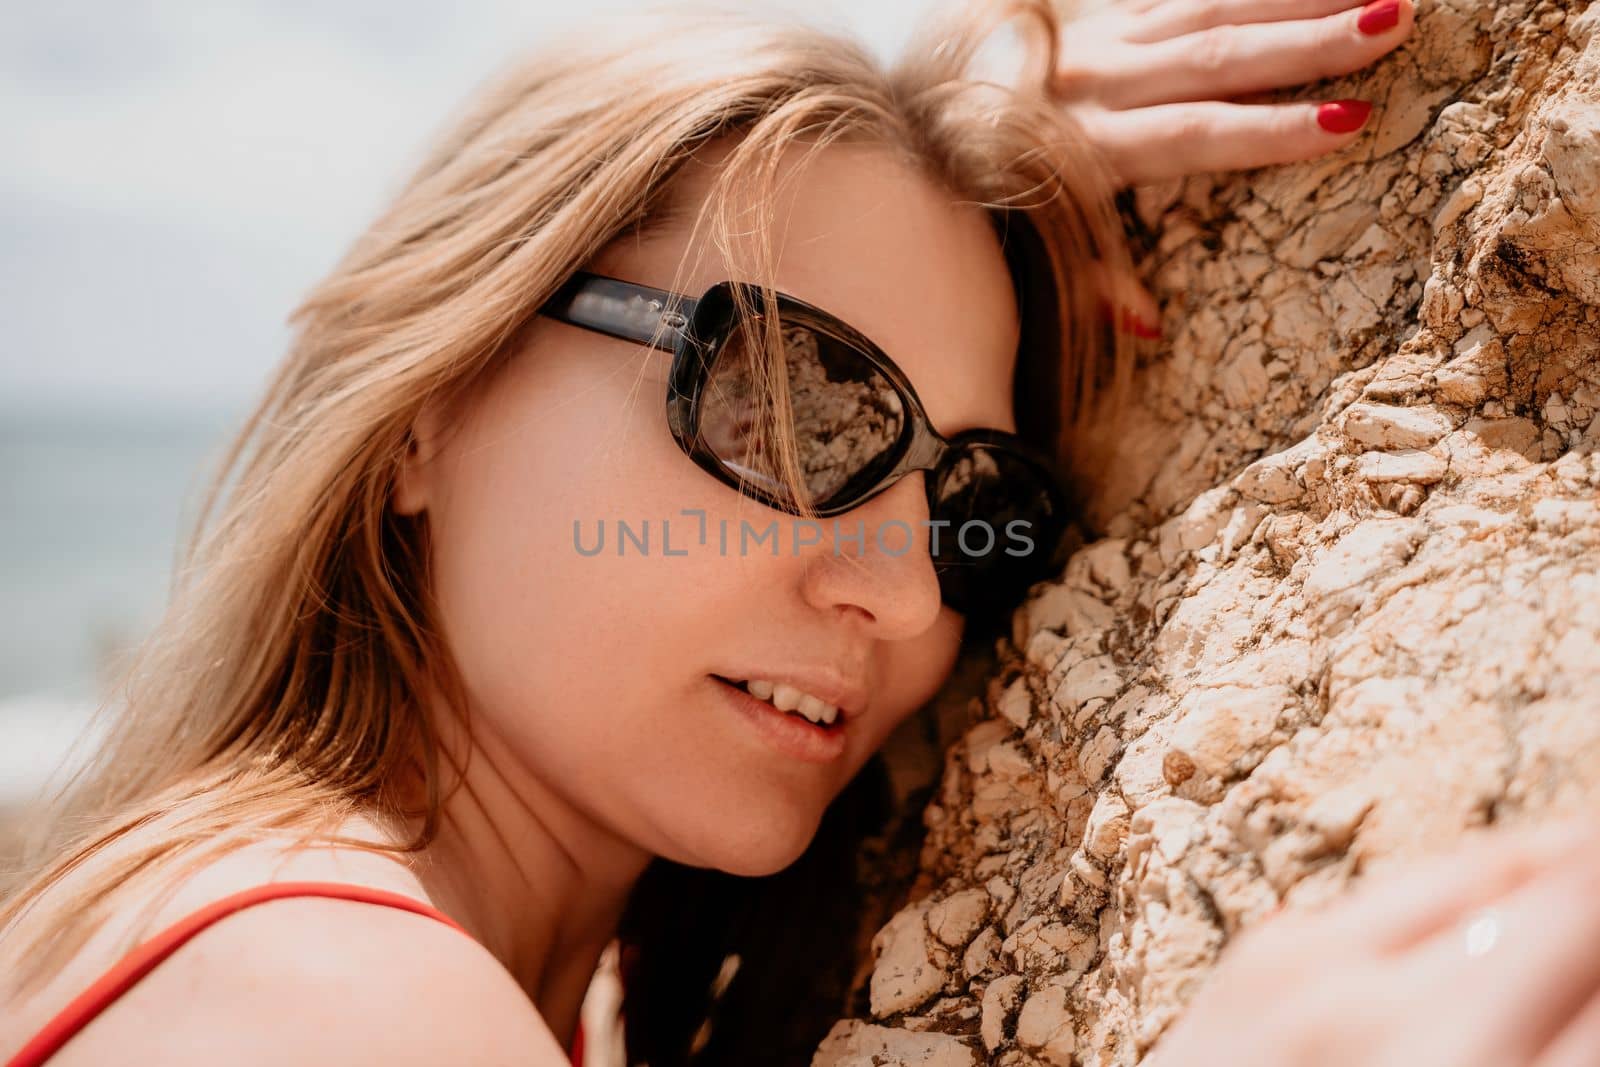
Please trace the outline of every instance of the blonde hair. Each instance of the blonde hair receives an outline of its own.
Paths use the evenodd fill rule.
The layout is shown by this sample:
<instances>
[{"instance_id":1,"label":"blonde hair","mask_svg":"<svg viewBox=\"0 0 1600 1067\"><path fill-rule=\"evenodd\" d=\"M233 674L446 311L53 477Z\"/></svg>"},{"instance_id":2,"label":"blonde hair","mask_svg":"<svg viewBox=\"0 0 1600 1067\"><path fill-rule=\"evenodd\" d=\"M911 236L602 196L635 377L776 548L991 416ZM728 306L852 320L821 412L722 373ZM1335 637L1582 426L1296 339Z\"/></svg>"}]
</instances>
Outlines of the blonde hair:
<instances>
[{"instance_id":1,"label":"blonde hair","mask_svg":"<svg viewBox=\"0 0 1600 1067\"><path fill-rule=\"evenodd\" d=\"M387 505L413 422L428 401L458 402L514 347L507 343L559 286L617 237L650 220L679 165L714 136L739 134L718 189L765 203L779 152L793 140L863 139L899 148L956 195L1031 224L1059 332L1059 426L1065 463L1085 440L1090 414L1123 397L1132 359L1123 336L1103 330L1088 275L1095 264L1127 268L1109 170L1046 91L1045 78L1008 90L966 76L980 43L1007 18L1036 33L1038 60L1052 68L1058 18L1043 0L976 6L936 25L887 73L858 45L820 30L724 14L681 15L575 40L517 61L472 98L388 207L292 313L293 345L225 455L195 520L166 614L122 679L123 701L93 757L56 800L59 811L0 908L0 931L23 984L42 976L83 945L129 886L188 860L184 872L268 834L397 853L421 849L433 837L444 793L439 742L418 694L436 690L461 710L460 683L429 602L425 523L394 514ZM399 813L420 782L422 830L403 845L332 837L350 815ZM731 219L716 220L718 245L731 248ZM111 850L136 830L150 843Z\"/></svg>"}]
</instances>

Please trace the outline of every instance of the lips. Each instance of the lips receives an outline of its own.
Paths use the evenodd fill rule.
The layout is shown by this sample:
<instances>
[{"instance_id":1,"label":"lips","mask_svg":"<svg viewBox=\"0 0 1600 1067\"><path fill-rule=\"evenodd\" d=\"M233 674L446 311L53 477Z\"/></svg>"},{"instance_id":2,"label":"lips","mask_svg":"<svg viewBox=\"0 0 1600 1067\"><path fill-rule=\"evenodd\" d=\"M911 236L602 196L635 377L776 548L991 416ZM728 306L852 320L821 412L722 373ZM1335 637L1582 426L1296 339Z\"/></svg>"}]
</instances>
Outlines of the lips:
<instances>
[{"instance_id":1,"label":"lips","mask_svg":"<svg viewBox=\"0 0 1600 1067\"><path fill-rule=\"evenodd\" d=\"M740 669L719 671L711 675L785 711L795 711L814 722L826 722L825 711L834 708L834 721L848 722L861 714L867 702L869 692L864 675L857 672L846 672L830 665L777 665L770 662L760 665L741 665Z\"/></svg>"},{"instance_id":2,"label":"lips","mask_svg":"<svg viewBox=\"0 0 1600 1067\"><path fill-rule=\"evenodd\" d=\"M846 718L841 715L831 723L813 722L797 711L783 711L769 701L760 699L734 681L724 676L711 675L710 679L729 707L754 727L756 732L767 745L781 754L809 763L827 763L839 758L846 749Z\"/></svg>"},{"instance_id":3,"label":"lips","mask_svg":"<svg viewBox=\"0 0 1600 1067\"><path fill-rule=\"evenodd\" d=\"M754 697L774 705L779 711L795 713L816 724L830 725L838 718L839 708L790 684L763 679L723 679L731 684L737 685Z\"/></svg>"}]
</instances>

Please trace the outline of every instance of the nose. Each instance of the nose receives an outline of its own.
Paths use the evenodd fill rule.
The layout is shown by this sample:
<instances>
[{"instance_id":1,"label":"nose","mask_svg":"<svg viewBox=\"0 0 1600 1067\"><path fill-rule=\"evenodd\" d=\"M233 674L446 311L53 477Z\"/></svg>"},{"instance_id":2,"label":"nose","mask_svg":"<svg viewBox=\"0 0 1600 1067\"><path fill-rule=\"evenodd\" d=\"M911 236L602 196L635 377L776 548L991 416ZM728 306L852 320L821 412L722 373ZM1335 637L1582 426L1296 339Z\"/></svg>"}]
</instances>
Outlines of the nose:
<instances>
[{"instance_id":1,"label":"nose","mask_svg":"<svg viewBox=\"0 0 1600 1067\"><path fill-rule=\"evenodd\" d=\"M873 635L885 640L901 640L917 636L931 627L941 611L941 594L930 551L929 517L923 472L917 470L855 509L819 522L825 531L803 573L805 599L818 609L856 617Z\"/></svg>"}]
</instances>

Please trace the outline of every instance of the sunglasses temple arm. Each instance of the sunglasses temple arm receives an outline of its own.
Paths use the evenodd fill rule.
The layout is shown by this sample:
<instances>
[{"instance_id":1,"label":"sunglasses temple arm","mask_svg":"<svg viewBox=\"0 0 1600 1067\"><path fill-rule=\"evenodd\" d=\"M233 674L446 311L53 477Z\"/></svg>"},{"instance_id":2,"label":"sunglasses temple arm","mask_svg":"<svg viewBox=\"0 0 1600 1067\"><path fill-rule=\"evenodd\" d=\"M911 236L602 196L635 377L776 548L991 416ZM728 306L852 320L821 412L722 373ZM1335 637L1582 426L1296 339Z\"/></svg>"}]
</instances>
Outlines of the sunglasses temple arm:
<instances>
[{"instance_id":1,"label":"sunglasses temple arm","mask_svg":"<svg viewBox=\"0 0 1600 1067\"><path fill-rule=\"evenodd\" d=\"M680 294L581 272L564 285L542 309L542 313L557 320L611 336L670 351L674 349L693 314L698 301Z\"/></svg>"}]
</instances>

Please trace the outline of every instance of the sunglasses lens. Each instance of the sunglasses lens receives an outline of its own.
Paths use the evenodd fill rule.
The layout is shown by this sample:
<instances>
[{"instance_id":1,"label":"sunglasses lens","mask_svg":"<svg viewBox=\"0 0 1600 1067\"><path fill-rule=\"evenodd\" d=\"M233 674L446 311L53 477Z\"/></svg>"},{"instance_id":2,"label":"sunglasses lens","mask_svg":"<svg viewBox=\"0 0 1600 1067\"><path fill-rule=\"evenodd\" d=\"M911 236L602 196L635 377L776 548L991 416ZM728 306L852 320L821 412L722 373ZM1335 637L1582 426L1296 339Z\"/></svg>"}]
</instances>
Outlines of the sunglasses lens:
<instances>
[{"instance_id":1,"label":"sunglasses lens","mask_svg":"<svg viewBox=\"0 0 1600 1067\"><path fill-rule=\"evenodd\" d=\"M940 527L934 559L945 601L961 612L983 614L1007 610L1020 601L1030 585L1049 574L1053 553L1067 524L1066 503L1047 474L1023 458L1001 448L972 443L954 451L929 480L931 518L949 523Z\"/></svg>"},{"instance_id":2,"label":"sunglasses lens","mask_svg":"<svg viewBox=\"0 0 1600 1067\"><path fill-rule=\"evenodd\" d=\"M905 433L906 416L899 392L861 352L808 322L786 318L782 325L782 367L769 370L757 346L747 343L743 330L735 326L718 349L699 401L697 433L701 442L743 486L755 488L783 506L792 506L796 498L786 477L784 439L795 442L792 473L810 506L825 507L855 481L868 479L892 459ZM760 388L770 376L770 389Z\"/></svg>"}]
</instances>

